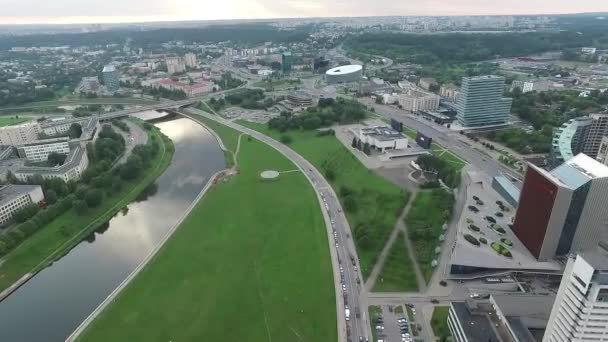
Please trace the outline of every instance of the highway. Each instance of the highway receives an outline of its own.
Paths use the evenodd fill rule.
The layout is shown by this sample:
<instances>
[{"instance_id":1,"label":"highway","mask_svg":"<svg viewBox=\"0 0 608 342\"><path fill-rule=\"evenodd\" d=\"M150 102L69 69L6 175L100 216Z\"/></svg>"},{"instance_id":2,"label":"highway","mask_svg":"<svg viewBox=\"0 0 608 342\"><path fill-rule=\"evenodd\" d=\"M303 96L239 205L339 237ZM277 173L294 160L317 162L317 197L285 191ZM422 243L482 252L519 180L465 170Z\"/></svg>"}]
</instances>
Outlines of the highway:
<instances>
[{"instance_id":1,"label":"highway","mask_svg":"<svg viewBox=\"0 0 608 342\"><path fill-rule=\"evenodd\" d=\"M320 172L308 161L285 145L256 131L224 119L217 115L212 115L196 109L190 108L179 111L184 115L196 119L196 116L202 116L221 123L236 130L250 135L276 149L294 163L306 176L318 194L325 219L331 251L336 297L338 320L338 331L339 341L359 341L360 336L364 339L370 336L366 301L367 295L364 288L357 255L349 225L336 194ZM347 304L351 312L348 322L345 316L345 308ZM334 230L337 237L337 246L334 242ZM342 283L347 290L343 291Z\"/></svg>"}]
</instances>

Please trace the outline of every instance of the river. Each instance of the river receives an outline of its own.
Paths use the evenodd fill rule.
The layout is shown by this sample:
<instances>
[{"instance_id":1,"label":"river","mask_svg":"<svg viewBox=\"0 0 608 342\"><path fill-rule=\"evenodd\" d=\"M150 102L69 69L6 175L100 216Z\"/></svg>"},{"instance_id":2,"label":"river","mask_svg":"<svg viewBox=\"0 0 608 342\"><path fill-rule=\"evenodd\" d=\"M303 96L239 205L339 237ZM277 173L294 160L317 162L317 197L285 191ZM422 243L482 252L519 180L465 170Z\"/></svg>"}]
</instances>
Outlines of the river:
<instances>
[{"instance_id":1,"label":"river","mask_svg":"<svg viewBox=\"0 0 608 342\"><path fill-rule=\"evenodd\" d=\"M181 118L156 124L174 143L175 151L172 164L156 182L149 193L130 205L51 266L45 269L0 303L0 342L45 342L64 341L71 333L128 275L154 248L164 235L180 218L204 186L210 176L224 167L224 156L212 134L190 119ZM143 114L147 117L153 113Z\"/></svg>"}]
</instances>

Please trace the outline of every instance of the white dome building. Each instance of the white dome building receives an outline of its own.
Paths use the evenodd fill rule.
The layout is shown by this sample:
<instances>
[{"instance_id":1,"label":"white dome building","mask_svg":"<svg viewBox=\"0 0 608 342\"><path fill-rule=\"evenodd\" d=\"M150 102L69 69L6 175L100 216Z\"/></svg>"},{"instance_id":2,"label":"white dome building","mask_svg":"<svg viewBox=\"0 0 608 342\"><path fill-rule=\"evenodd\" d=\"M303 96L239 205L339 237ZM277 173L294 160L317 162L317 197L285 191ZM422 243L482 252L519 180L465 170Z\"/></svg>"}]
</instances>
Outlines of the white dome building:
<instances>
[{"instance_id":1,"label":"white dome building","mask_svg":"<svg viewBox=\"0 0 608 342\"><path fill-rule=\"evenodd\" d=\"M326 72L326 80L328 84L355 82L361 80L363 75L362 70L363 69L361 65L346 65L337 67L331 69Z\"/></svg>"}]
</instances>

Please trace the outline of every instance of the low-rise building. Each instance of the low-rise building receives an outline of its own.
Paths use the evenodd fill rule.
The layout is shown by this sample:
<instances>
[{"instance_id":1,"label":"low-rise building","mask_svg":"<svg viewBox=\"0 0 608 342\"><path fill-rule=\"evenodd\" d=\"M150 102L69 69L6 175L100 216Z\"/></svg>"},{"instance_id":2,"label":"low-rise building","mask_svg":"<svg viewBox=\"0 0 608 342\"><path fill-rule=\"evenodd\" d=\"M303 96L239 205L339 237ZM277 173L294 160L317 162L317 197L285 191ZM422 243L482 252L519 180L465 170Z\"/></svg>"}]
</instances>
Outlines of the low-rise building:
<instances>
[{"instance_id":1,"label":"low-rise building","mask_svg":"<svg viewBox=\"0 0 608 342\"><path fill-rule=\"evenodd\" d=\"M5 224L10 221L11 221L15 212L31 204L38 204L44 200L44 195L41 186L37 185L14 185L10 184L0 187L0 224Z\"/></svg>"},{"instance_id":2,"label":"low-rise building","mask_svg":"<svg viewBox=\"0 0 608 342\"><path fill-rule=\"evenodd\" d=\"M547 91L550 89L552 82L549 80L538 79L534 80L514 80L511 85L511 92L516 88L520 88L522 93L526 93L534 91L540 92Z\"/></svg>"},{"instance_id":3,"label":"low-rise building","mask_svg":"<svg viewBox=\"0 0 608 342\"><path fill-rule=\"evenodd\" d=\"M427 92L414 89L409 89L406 93L398 96L398 101L402 108L402 109L413 112L424 111L434 111L438 109L440 101L440 97L434 94Z\"/></svg>"},{"instance_id":4,"label":"low-rise building","mask_svg":"<svg viewBox=\"0 0 608 342\"><path fill-rule=\"evenodd\" d=\"M398 150L407 148L408 144L408 139L404 134L386 126L377 126L373 127L369 127L361 128L354 132L358 140L363 144L368 143L373 148L382 152L389 150Z\"/></svg>"},{"instance_id":5,"label":"low-rise building","mask_svg":"<svg viewBox=\"0 0 608 342\"><path fill-rule=\"evenodd\" d=\"M38 166L25 166L16 170L14 174L21 181L27 181L28 177L32 177L35 175L40 175L45 179L58 178L63 180L66 182L79 179L88 166L89 162L85 147L77 144L69 153L63 165L50 167Z\"/></svg>"},{"instance_id":6,"label":"low-rise building","mask_svg":"<svg viewBox=\"0 0 608 342\"><path fill-rule=\"evenodd\" d=\"M68 154L70 150L69 145L69 137L62 137L60 138L55 138L40 140L30 143L21 145L16 148L20 158L24 158L30 161L37 162L47 161L48 155L54 152L57 153Z\"/></svg>"},{"instance_id":7,"label":"low-rise building","mask_svg":"<svg viewBox=\"0 0 608 342\"><path fill-rule=\"evenodd\" d=\"M172 79L161 79L151 85L152 87L159 88L164 88L170 90L179 90L185 92L186 96L190 97L207 94L213 91L215 84L212 82L208 82L191 84L187 84L171 80Z\"/></svg>"},{"instance_id":8,"label":"low-rise building","mask_svg":"<svg viewBox=\"0 0 608 342\"><path fill-rule=\"evenodd\" d=\"M287 100L291 105L296 106L311 106L313 100L312 96L308 93L304 91L296 91L287 95Z\"/></svg>"}]
</instances>

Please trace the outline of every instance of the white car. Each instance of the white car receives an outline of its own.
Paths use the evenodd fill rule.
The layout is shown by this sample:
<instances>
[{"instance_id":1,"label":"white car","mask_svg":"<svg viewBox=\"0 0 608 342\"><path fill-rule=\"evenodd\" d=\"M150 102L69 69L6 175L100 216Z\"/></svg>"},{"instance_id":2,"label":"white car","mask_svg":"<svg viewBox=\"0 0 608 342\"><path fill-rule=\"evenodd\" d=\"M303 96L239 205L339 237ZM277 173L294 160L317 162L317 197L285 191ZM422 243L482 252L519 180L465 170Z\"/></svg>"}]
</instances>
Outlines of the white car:
<instances>
[{"instance_id":1,"label":"white car","mask_svg":"<svg viewBox=\"0 0 608 342\"><path fill-rule=\"evenodd\" d=\"M481 296L477 293L472 293L471 295L470 293L470 298L478 298Z\"/></svg>"},{"instance_id":2,"label":"white car","mask_svg":"<svg viewBox=\"0 0 608 342\"><path fill-rule=\"evenodd\" d=\"M346 286L343 282L342 287L342 289L345 293L346 291Z\"/></svg>"}]
</instances>

